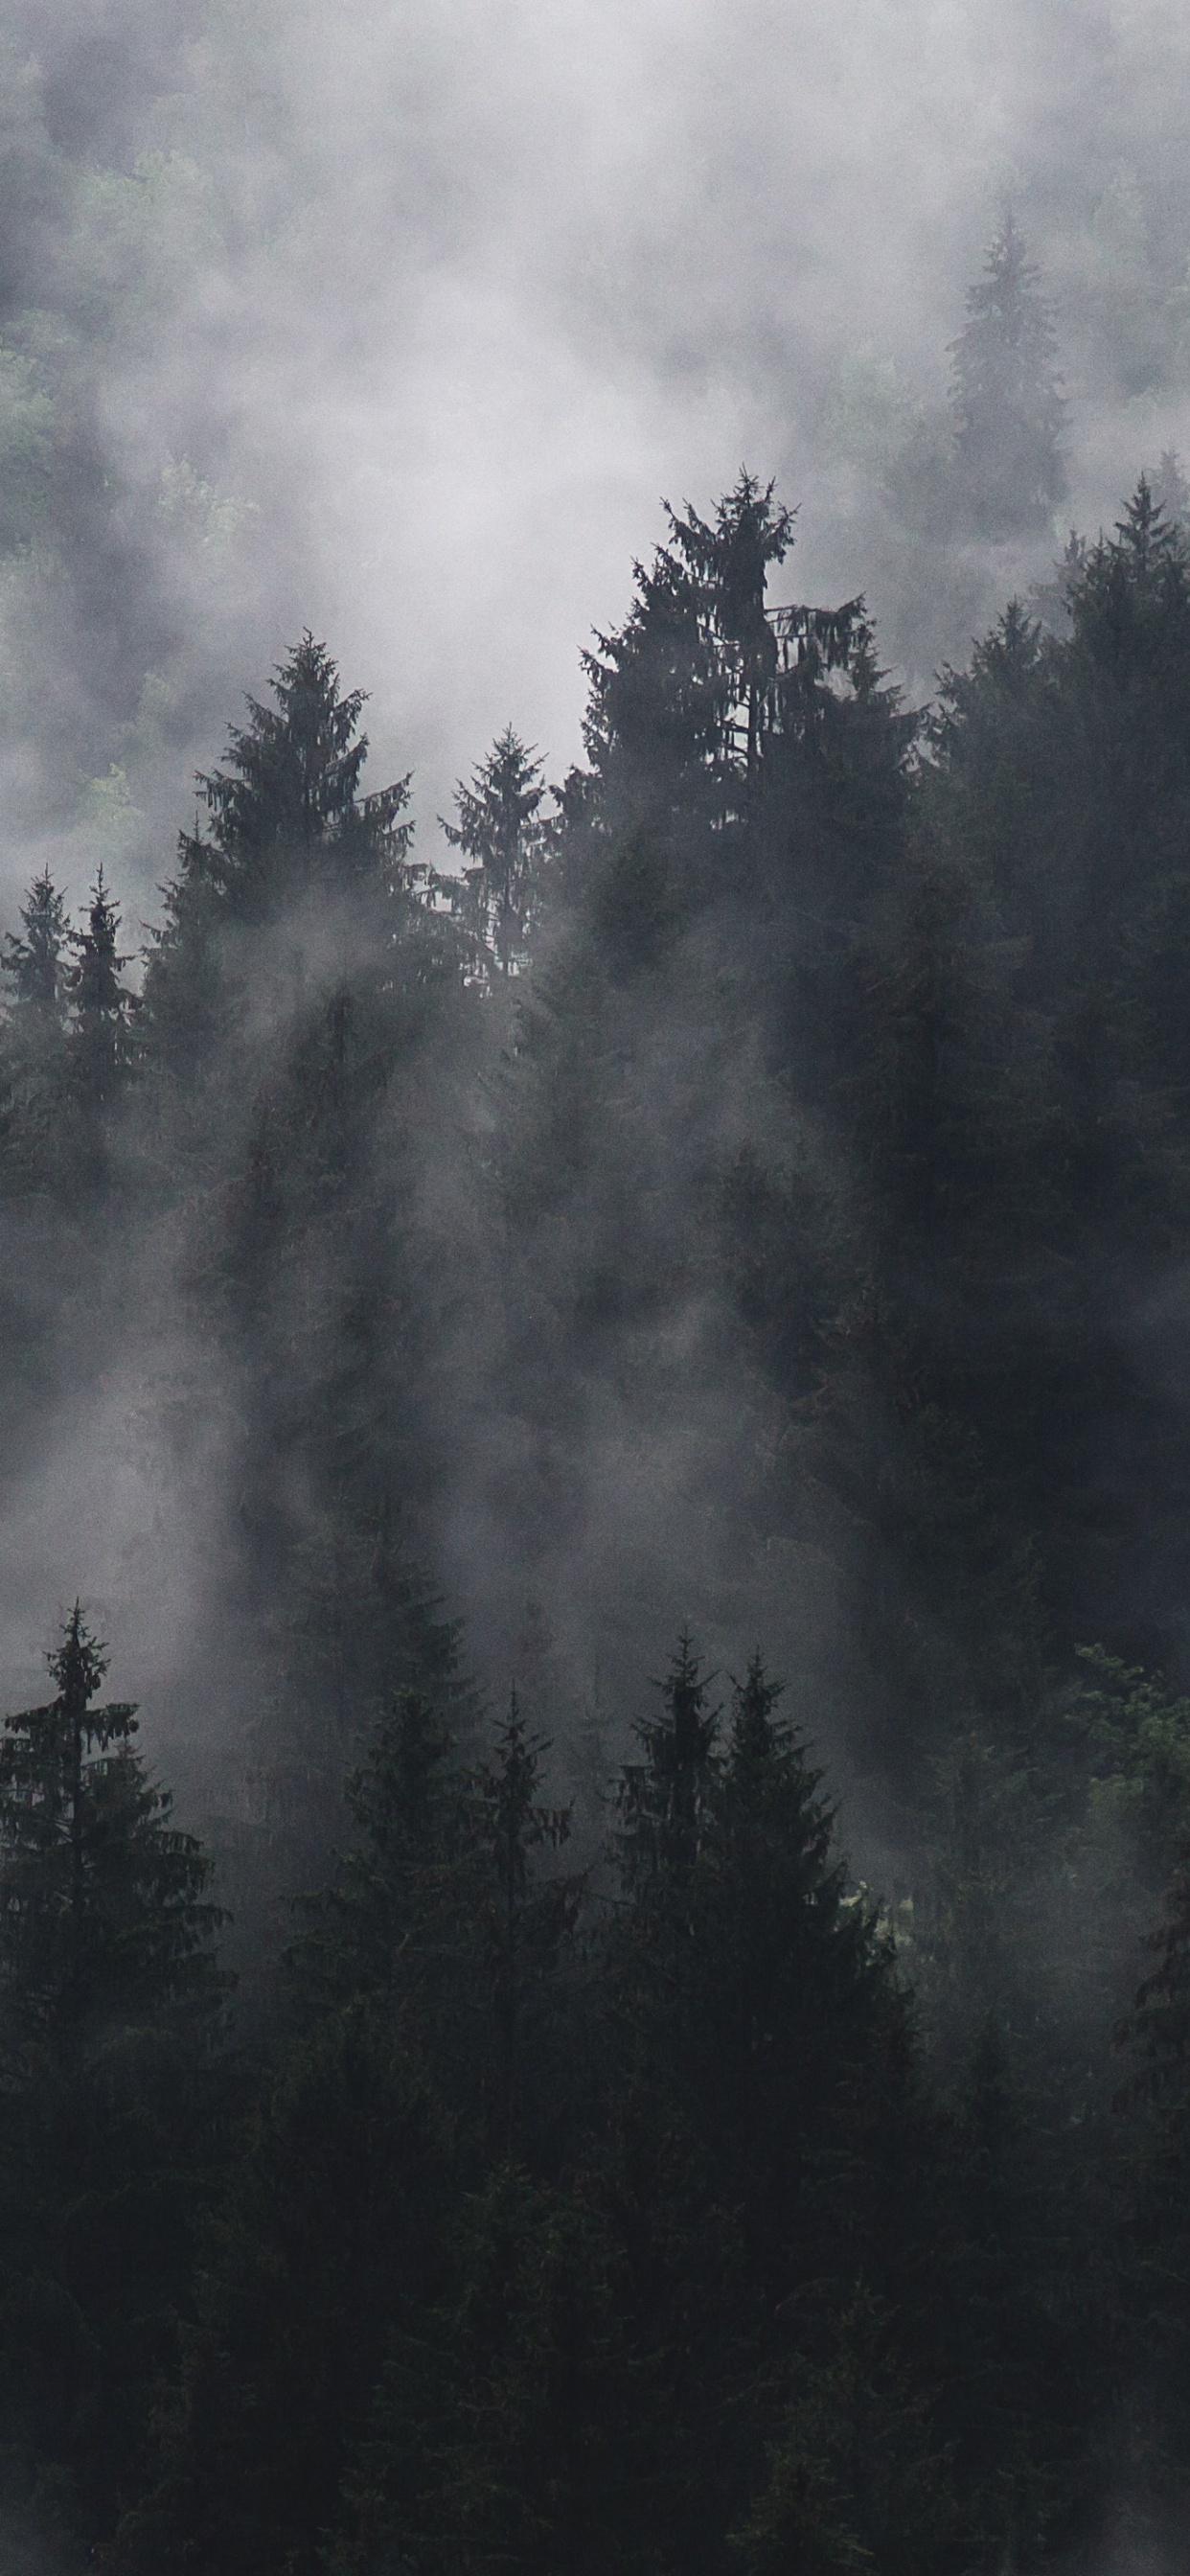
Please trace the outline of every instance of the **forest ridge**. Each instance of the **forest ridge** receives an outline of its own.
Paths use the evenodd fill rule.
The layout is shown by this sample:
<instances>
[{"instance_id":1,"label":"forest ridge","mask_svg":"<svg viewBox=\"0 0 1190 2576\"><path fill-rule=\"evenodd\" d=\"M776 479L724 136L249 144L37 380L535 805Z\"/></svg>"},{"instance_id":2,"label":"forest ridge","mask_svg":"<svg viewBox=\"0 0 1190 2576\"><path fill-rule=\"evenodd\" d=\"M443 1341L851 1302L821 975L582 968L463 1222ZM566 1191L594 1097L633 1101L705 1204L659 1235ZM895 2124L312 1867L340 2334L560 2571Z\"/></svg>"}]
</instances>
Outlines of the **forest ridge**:
<instances>
[{"instance_id":1,"label":"forest ridge","mask_svg":"<svg viewBox=\"0 0 1190 2576\"><path fill-rule=\"evenodd\" d=\"M9 1246L3 1409L12 1471L128 1313L187 1354L172 1417L184 1476L209 1386L221 1390L220 1491L235 1498L211 1558L183 1829L138 1744L136 1708L103 1696L112 1652L77 1602L51 1646L46 1700L7 1717L0 1752L0 2509L74 2563L130 2576L606 2576L841 2576L1190 2567L1190 1747L1185 1292L1190 1245L1190 537L1173 457L1096 542L1079 539L915 714L889 683L863 602L775 604L796 527L772 486L744 471L707 518L686 504L589 662L585 760L557 788L511 725L458 791L442 870L417 855L403 781L368 791L363 699L307 633L206 774L137 980L113 889L99 872L79 923L43 870L3 945L0 1183ZM1020 233L1005 218L956 347L951 445L898 505L995 541L1048 526L1064 495L1063 406L1050 327ZM442 1576L463 1496L489 1561L498 1668L479 1668ZM606 1663L583 1697L551 1619L560 1566L584 1565ZM802 1624L806 1658L776 1672L768 1632ZM856 1877L851 1826L883 1869ZM705 1640L748 1640L717 1672Z\"/></svg>"}]
</instances>

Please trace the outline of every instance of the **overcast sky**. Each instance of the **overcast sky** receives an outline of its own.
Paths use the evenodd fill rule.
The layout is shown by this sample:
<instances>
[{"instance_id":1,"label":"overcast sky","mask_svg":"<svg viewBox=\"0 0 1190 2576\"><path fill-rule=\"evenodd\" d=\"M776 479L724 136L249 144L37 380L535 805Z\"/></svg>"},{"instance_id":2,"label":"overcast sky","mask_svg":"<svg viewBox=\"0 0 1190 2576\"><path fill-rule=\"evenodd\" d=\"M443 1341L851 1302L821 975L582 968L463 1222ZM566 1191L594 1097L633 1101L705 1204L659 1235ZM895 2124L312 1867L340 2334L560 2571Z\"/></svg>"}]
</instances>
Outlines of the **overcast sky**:
<instances>
[{"instance_id":1,"label":"overcast sky","mask_svg":"<svg viewBox=\"0 0 1190 2576\"><path fill-rule=\"evenodd\" d=\"M1180 169L1190 82L1190 16L1164 1L854 0L831 12L808 0L288 0L44 0L10 10L12 74L33 55L52 140L75 162L144 173L144 153L172 154L143 251L153 328L104 334L92 351L98 404L114 472L142 494L182 457L223 501L247 505L219 559L178 563L179 628L165 676L201 661L193 739L175 740L154 788L154 830L268 663L307 621L333 645L348 680L368 687L376 772L414 764L423 825L508 719L541 746L553 775L579 752L582 644L626 610L632 560L662 533L661 495L707 507L745 460L801 508L799 551L780 578L792 596L869 587L879 612L913 568L885 561L875 524L881 424L852 417L942 397L947 353L1005 190L1011 193L1055 299L1072 408L1072 514L1093 525L1165 443L1189 445L1183 360L1120 364L1121 315L1157 299L1156 339L1178 337L1169 284L1188 273L1190 198ZM82 192L58 255L86 262L91 214Z\"/></svg>"}]
</instances>

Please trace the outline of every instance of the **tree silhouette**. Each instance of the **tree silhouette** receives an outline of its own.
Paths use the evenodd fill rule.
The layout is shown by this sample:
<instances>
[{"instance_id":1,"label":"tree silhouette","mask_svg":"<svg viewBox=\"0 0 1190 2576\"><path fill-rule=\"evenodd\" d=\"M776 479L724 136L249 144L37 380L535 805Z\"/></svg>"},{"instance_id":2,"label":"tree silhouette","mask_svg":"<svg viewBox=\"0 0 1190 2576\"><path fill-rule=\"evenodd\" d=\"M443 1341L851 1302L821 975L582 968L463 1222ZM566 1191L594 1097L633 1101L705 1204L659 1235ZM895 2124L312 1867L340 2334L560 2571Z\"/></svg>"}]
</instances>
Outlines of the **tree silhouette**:
<instances>
[{"instance_id":1,"label":"tree silhouette","mask_svg":"<svg viewBox=\"0 0 1190 2576\"><path fill-rule=\"evenodd\" d=\"M968 290L966 327L953 346L952 408L961 491L974 532L995 539L1045 530L1067 487L1061 445L1066 410L1055 371L1056 344L1047 309L1037 290L1038 275L1010 207L988 250L983 276Z\"/></svg>"}]
</instances>

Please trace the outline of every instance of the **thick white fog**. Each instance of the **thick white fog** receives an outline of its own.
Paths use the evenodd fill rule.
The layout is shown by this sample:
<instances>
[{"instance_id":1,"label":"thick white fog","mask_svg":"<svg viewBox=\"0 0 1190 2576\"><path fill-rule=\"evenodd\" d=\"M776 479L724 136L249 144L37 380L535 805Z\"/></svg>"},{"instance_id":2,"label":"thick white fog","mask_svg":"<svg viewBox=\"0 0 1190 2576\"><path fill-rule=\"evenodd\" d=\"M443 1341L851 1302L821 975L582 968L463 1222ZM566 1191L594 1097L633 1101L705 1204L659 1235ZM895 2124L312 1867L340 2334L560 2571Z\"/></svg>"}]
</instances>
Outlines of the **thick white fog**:
<instances>
[{"instance_id":1,"label":"thick white fog","mask_svg":"<svg viewBox=\"0 0 1190 2576\"><path fill-rule=\"evenodd\" d=\"M945 402L947 350L1007 192L1052 299L1070 406L1070 517L1093 529L1162 449L1188 443L1190 196L1182 167L1190 27L1176 6L859 0L832 14L801 0L520 0L424 9L355 0L144 7L141 0L52 0L7 13L5 157L30 247L9 292L9 409L41 384L96 440L104 470L65 530L41 523L6 568L4 870L12 889L43 831L80 882L103 835L148 908L197 762L217 754L224 723L304 623L328 637L349 679L370 689L375 771L412 766L424 837L453 785L510 716L559 772L579 752L582 644L625 610L632 559L662 533L661 494L706 506L745 459L801 508L791 595L870 591L890 656L919 692L1036 562L970 560L931 585L888 529L881 476L921 410Z\"/></svg>"}]
</instances>

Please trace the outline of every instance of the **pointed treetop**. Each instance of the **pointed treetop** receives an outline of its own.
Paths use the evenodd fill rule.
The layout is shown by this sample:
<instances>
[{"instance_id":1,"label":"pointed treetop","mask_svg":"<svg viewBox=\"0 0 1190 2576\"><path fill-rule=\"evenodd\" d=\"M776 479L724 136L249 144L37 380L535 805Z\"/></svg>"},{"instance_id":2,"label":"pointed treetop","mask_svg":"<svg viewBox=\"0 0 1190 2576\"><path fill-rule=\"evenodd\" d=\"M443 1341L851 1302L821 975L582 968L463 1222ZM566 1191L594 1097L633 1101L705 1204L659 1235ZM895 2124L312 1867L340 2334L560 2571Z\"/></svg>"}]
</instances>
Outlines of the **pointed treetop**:
<instances>
[{"instance_id":1,"label":"pointed treetop","mask_svg":"<svg viewBox=\"0 0 1190 2576\"><path fill-rule=\"evenodd\" d=\"M1142 471L1134 492L1126 506L1124 518L1116 523L1116 532L1124 559L1142 580L1155 569L1184 558L1185 550L1179 529L1171 520L1164 503L1154 492L1148 476Z\"/></svg>"},{"instance_id":2,"label":"pointed treetop","mask_svg":"<svg viewBox=\"0 0 1190 2576\"><path fill-rule=\"evenodd\" d=\"M89 1752L94 1745L104 1752L113 1741L126 1739L137 1731L135 1705L113 1702L95 1709L91 1706L107 1674L110 1660L105 1642L95 1637L87 1626L77 1597L63 1630L61 1643L47 1652L47 1667L58 1688L54 1708L80 1730ZM5 1725L11 1730L20 1726L24 1719L9 1717Z\"/></svg>"},{"instance_id":3,"label":"pointed treetop","mask_svg":"<svg viewBox=\"0 0 1190 2576\"><path fill-rule=\"evenodd\" d=\"M308 632L273 676L273 708L248 697L249 723L230 732L226 768L200 775L198 783L211 818L210 837L183 835L183 885L225 897L235 889L255 907L271 887L276 859L333 847L370 863L404 864L412 827L397 821L408 795L408 777L364 798L357 791L369 744L359 725L366 694L361 690L341 693L337 668L326 647ZM182 909L180 888L170 889L174 911Z\"/></svg>"},{"instance_id":4,"label":"pointed treetop","mask_svg":"<svg viewBox=\"0 0 1190 2576\"><path fill-rule=\"evenodd\" d=\"M1132 684L1142 672L1148 677L1182 668L1190 629L1190 548L1180 526L1171 522L1143 473L1111 540L1102 535L1087 556L1069 596L1075 643L1113 676L1115 684Z\"/></svg>"},{"instance_id":5,"label":"pointed treetop","mask_svg":"<svg viewBox=\"0 0 1190 2576\"><path fill-rule=\"evenodd\" d=\"M776 503L774 482L763 483L745 467L708 521L688 504L680 514L665 503L671 536L647 566L635 565L635 594L628 619L619 633L597 633L598 651L583 656L592 690L583 735L596 787L582 798L582 781L572 781L564 812L595 819L602 785L617 772L647 797L659 819L681 798L713 829L738 817L755 784L766 748L779 735L799 744L814 742L842 696L895 713L893 695L884 691L862 597L830 610L792 603L766 605L767 575L793 545L795 511Z\"/></svg>"},{"instance_id":6,"label":"pointed treetop","mask_svg":"<svg viewBox=\"0 0 1190 2576\"><path fill-rule=\"evenodd\" d=\"M768 1763L789 1730L774 1724L773 1712L784 1691L784 1684L767 1675L758 1647L749 1659L743 1683L733 1683L733 1711L731 1741L732 1770L758 1770Z\"/></svg>"},{"instance_id":7,"label":"pointed treetop","mask_svg":"<svg viewBox=\"0 0 1190 2576\"><path fill-rule=\"evenodd\" d=\"M248 697L249 722L230 733L225 766L197 778L207 815L180 836L178 874L165 888L165 919L154 935L145 978L143 1024L146 1045L193 1057L217 1040L223 969L211 956L210 937L230 921L260 927L283 904L316 888L367 890L384 902L399 896L422 905L424 872L409 859L412 823L399 819L408 800L408 776L366 796L357 793L368 741L360 729L364 691L341 692L338 671L326 647L308 632L272 676L272 707Z\"/></svg>"},{"instance_id":8,"label":"pointed treetop","mask_svg":"<svg viewBox=\"0 0 1190 2576\"><path fill-rule=\"evenodd\" d=\"M970 316L995 316L1016 333L1022 328L1026 310L1025 297L1038 284L1039 272L1030 256L1010 200L1004 204L1000 225L987 250L983 275L968 289L966 301Z\"/></svg>"},{"instance_id":9,"label":"pointed treetop","mask_svg":"<svg viewBox=\"0 0 1190 2576\"><path fill-rule=\"evenodd\" d=\"M675 542L689 564L717 593L718 621L727 640L754 647L765 624L765 591L769 565L781 562L793 543L795 511L774 505L775 481L764 485L743 466L734 489L718 503L713 528L688 505L680 517L666 505Z\"/></svg>"},{"instance_id":10,"label":"pointed treetop","mask_svg":"<svg viewBox=\"0 0 1190 2576\"><path fill-rule=\"evenodd\" d=\"M297 648L273 673L274 709L248 696L249 726L232 730L228 748L229 770L205 775L199 780L214 819L214 837L221 847L254 847L282 836L305 842L346 821L353 808L368 744L359 726L366 695L361 689L341 694L337 670L326 647L307 630Z\"/></svg>"},{"instance_id":11,"label":"pointed treetop","mask_svg":"<svg viewBox=\"0 0 1190 2576\"><path fill-rule=\"evenodd\" d=\"M47 868L32 883L19 912L25 935L6 933L0 970L11 983L16 1001L50 1018L60 1012L63 996L63 954L69 937L65 899L55 888Z\"/></svg>"},{"instance_id":12,"label":"pointed treetop","mask_svg":"<svg viewBox=\"0 0 1190 2576\"><path fill-rule=\"evenodd\" d=\"M497 1725L494 1761L481 1764L475 1776L506 1882L519 1898L527 1887L527 1852L545 1845L556 1847L570 1838L571 1809L546 1807L537 1799L545 1758L552 1748L549 1739L528 1730L515 1685L511 1687L507 1714Z\"/></svg>"},{"instance_id":13,"label":"pointed treetop","mask_svg":"<svg viewBox=\"0 0 1190 2576\"><path fill-rule=\"evenodd\" d=\"M73 1018L72 1047L87 1090L96 1102L104 1099L130 1058L129 1022L137 999L120 979L130 957L117 949L120 915L108 892L101 863L91 893L85 930L68 934L78 956L66 977Z\"/></svg>"},{"instance_id":14,"label":"pointed treetop","mask_svg":"<svg viewBox=\"0 0 1190 2576\"><path fill-rule=\"evenodd\" d=\"M625 1766L616 1794L621 1827L617 1840L622 1873L629 1887L666 1872L681 1875L697 1860L707 1795L715 1769L720 1707L707 1705L715 1676L706 1672L688 1630L682 1630L666 1676L652 1686L660 1691L664 1713L660 1719L638 1721L634 1730L643 1758Z\"/></svg>"},{"instance_id":15,"label":"pointed treetop","mask_svg":"<svg viewBox=\"0 0 1190 2576\"><path fill-rule=\"evenodd\" d=\"M1067 487L1061 445L1067 411L1055 370L1056 344L1049 312L1038 290L1038 275L1010 205L987 252L983 276L967 291L967 325L952 347L953 377L951 398L958 463L977 531L996 538L1045 528Z\"/></svg>"},{"instance_id":16,"label":"pointed treetop","mask_svg":"<svg viewBox=\"0 0 1190 2576\"><path fill-rule=\"evenodd\" d=\"M1190 526L1190 483L1183 471L1179 454L1175 449L1167 449L1162 452L1156 472L1149 479L1154 500L1164 511L1167 521L1184 534Z\"/></svg>"},{"instance_id":17,"label":"pointed treetop","mask_svg":"<svg viewBox=\"0 0 1190 2576\"><path fill-rule=\"evenodd\" d=\"M540 903L543 872L551 853L553 834L539 812L546 793L543 770L535 749L525 744L509 724L474 772L470 786L459 781L455 797L457 824L438 818L449 843L472 862L459 876L435 874L433 884L475 941L477 960L507 977L526 964L532 924Z\"/></svg>"},{"instance_id":18,"label":"pointed treetop","mask_svg":"<svg viewBox=\"0 0 1190 2576\"><path fill-rule=\"evenodd\" d=\"M666 1676L659 1686L671 1726L674 1764L678 1771L702 1767L709 1757L717 1730L719 1711L707 1712L706 1703L715 1675L705 1673L688 1629L682 1630Z\"/></svg>"},{"instance_id":19,"label":"pointed treetop","mask_svg":"<svg viewBox=\"0 0 1190 2576\"><path fill-rule=\"evenodd\" d=\"M134 1704L96 1701L108 1669L107 1646L90 1631L77 1599L47 1660L56 1695L49 1704L8 1715L0 1743L0 2019L7 2048L51 2045L73 2059L89 2031L140 2028L159 2037L164 2027L211 2037L227 1986L208 1946L224 1917L205 1897L213 1867L195 1840L173 1827L169 1792L155 1785L130 1740L137 1732Z\"/></svg>"}]
</instances>

